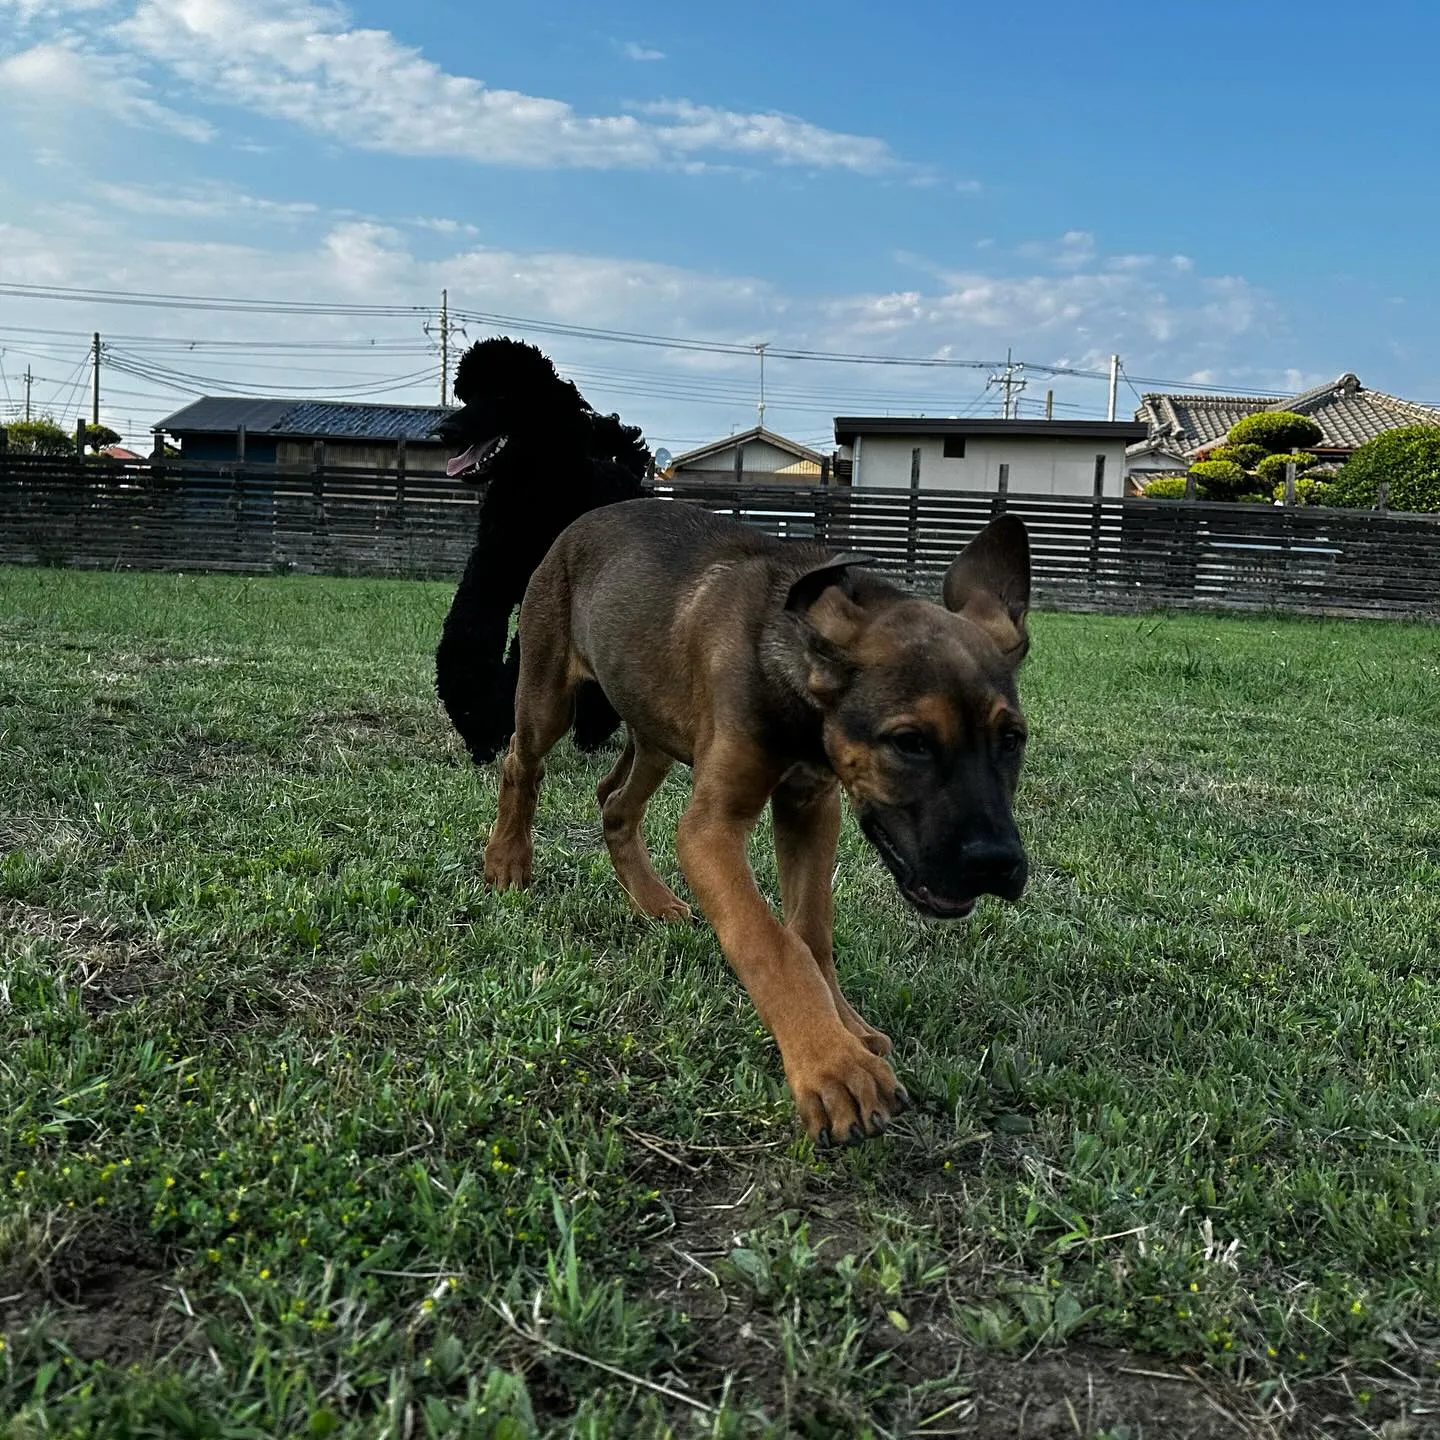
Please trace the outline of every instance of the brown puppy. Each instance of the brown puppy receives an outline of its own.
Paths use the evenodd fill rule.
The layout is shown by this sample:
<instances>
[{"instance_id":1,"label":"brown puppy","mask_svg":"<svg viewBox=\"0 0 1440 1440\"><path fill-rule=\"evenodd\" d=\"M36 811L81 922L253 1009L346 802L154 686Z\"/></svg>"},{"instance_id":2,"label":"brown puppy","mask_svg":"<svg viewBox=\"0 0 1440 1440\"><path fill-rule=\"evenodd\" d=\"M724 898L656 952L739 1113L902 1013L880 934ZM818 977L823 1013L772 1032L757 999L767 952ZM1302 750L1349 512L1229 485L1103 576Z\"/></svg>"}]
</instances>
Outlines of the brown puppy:
<instances>
[{"instance_id":1,"label":"brown puppy","mask_svg":"<svg viewBox=\"0 0 1440 1440\"><path fill-rule=\"evenodd\" d=\"M1015 673L1028 645L1029 544L1021 521L1002 514L951 565L944 582L945 608L914 598L864 572L865 559L781 542L683 503L639 499L589 512L561 534L529 582L520 614L521 661L513 739L504 762L497 817L485 853L485 877L499 889L528 886L532 871L532 821L545 755L569 727L575 686L593 678L628 726L621 760L598 787L607 846L621 884L642 913L662 919L687 919L691 911L654 873L641 831L644 807L676 759L693 766L693 794L676 836L681 870L778 1047L802 1120L814 1139L848 1141L879 1132L909 1101L884 1058L892 1042L860 1017L842 995L833 962L831 883L844 788L867 835L911 904L933 917L962 918L982 892L1017 900L1026 883L1027 861L1011 812L1025 741ZM767 802L771 805L785 925L776 920L756 886L747 858L747 839Z\"/></svg>"}]
</instances>

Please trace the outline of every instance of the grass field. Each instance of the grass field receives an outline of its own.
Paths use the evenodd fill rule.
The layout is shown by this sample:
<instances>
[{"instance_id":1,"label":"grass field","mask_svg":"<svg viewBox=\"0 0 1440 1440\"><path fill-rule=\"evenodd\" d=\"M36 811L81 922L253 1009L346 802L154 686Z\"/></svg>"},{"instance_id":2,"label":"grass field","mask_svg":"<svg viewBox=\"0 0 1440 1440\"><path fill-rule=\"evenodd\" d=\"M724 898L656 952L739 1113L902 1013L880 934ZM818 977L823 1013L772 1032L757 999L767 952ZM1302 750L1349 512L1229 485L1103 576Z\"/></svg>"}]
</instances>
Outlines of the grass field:
<instances>
[{"instance_id":1,"label":"grass field","mask_svg":"<svg viewBox=\"0 0 1440 1440\"><path fill-rule=\"evenodd\" d=\"M820 1157L798 1135L776 1056L705 926L664 927L632 917L604 858L592 789L605 764L559 749L540 803L536 889L497 898L481 886L479 844L493 814L495 771L470 768L433 701L429 658L449 591L416 584L0 571L0 1408L7 1436L927 1435L1144 1437L1440 1434L1440 1085L1440 630L1254 619L1037 616L1023 684L1033 735L1018 809L1035 879L1018 908L985 901L969 924L945 928L911 914L848 820L837 879L837 951L849 994L897 1042L898 1070L918 1104L881 1143ZM656 866L674 879L672 836L689 780L677 770L650 809ZM760 842L756 870L773 894L773 862Z\"/></svg>"}]
</instances>

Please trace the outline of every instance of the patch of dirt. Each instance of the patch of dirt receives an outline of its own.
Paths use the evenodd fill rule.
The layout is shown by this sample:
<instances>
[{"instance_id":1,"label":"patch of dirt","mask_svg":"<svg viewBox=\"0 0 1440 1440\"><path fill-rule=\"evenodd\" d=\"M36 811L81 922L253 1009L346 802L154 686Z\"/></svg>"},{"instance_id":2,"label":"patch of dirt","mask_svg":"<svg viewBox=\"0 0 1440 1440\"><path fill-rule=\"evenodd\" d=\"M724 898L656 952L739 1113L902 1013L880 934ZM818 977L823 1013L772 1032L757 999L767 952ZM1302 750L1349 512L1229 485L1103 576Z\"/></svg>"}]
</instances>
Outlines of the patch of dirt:
<instances>
[{"instance_id":1,"label":"patch of dirt","mask_svg":"<svg viewBox=\"0 0 1440 1440\"><path fill-rule=\"evenodd\" d=\"M97 1243L62 1251L50 1261L44 1281L31 1277L26 1282L0 1277L0 1330L20 1339L31 1329L58 1338L80 1358L121 1368L181 1348L202 1344L198 1322L187 1315L175 1291L167 1286L159 1259L142 1248L121 1243L111 1246Z\"/></svg>"},{"instance_id":2,"label":"patch of dirt","mask_svg":"<svg viewBox=\"0 0 1440 1440\"><path fill-rule=\"evenodd\" d=\"M23 941L30 939L49 943L67 968L62 980L80 990L82 1006L91 1014L103 1014L130 1003L165 983L167 974L159 946L150 938L137 938L112 922L18 902L0 902L0 930Z\"/></svg>"},{"instance_id":3,"label":"patch of dirt","mask_svg":"<svg viewBox=\"0 0 1440 1440\"><path fill-rule=\"evenodd\" d=\"M1393 1375L1342 1375L1275 1388L1246 1385L1207 1369L1141 1354L1077 1344L1020 1355L977 1348L956 1329L943 1295L930 1304L910 1304L908 1331L875 1326L865 1352L895 1387L924 1387L912 1413L900 1402L878 1417L896 1434L973 1437L977 1440L1263 1440L1440 1440L1440 1384ZM873 1238L833 1195L782 1196L741 1172L733 1163L754 1157L701 1156L674 1142L662 1142L673 1158L650 1157L667 1175L675 1226L646 1247L647 1292L652 1302L687 1313L694 1342L686 1366L688 1388L712 1400L731 1375L733 1395L777 1418L788 1417L797 1435L852 1432L856 1417L814 1413L812 1396L798 1410L786 1382L779 1317L721 1276L720 1265L746 1232L780 1209L798 1208L807 1220L809 1242L832 1257L865 1253Z\"/></svg>"}]
</instances>

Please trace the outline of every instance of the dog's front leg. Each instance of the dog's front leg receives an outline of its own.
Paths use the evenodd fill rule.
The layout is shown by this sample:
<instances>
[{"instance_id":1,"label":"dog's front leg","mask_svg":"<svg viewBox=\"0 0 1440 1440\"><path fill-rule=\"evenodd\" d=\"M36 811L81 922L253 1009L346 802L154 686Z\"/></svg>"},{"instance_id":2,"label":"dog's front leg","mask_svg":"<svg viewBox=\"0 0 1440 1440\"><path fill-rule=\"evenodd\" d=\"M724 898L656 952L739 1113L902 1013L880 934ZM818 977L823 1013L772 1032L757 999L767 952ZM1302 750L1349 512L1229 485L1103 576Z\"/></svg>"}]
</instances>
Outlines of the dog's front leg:
<instances>
[{"instance_id":1,"label":"dog's front leg","mask_svg":"<svg viewBox=\"0 0 1440 1440\"><path fill-rule=\"evenodd\" d=\"M814 955L796 932L780 924L757 889L746 852L747 838L779 778L770 764L749 742L716 743L696 757L694 791L677 833L677 854L686 878L718 936L724 952L777 1043L802 1122L816 1141L850 1141L879 1133L909 1102L886 1061L874 1054L842 1023L830 988Z\"/></svg>"},{"instance_id":2,"label":"dog's front leg","mask_svg":"<svg viewBox=\"0 0 1440 1440\"><path fill-rule=\"evenodd\" d=\"M873 1027L849 1004L840 987L833 959L833 915L832 876L841 821L841 805L838 783L831 775L818 781L805 775L783 781L771 798L777 862L785 922L808 946L833 996L841 1022L874 1054L887 1057L894 1047L888 1036Z\"/></svg>"}]
</instances>

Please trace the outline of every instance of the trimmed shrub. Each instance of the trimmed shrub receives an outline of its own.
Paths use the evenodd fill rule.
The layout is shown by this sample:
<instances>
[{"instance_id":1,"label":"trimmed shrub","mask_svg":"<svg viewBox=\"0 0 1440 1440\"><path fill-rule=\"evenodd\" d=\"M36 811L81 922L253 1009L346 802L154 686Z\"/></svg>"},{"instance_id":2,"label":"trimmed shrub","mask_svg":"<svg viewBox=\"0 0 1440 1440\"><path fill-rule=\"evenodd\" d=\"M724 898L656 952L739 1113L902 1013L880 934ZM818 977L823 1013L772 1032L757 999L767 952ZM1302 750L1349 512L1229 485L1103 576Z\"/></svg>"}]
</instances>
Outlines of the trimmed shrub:
<instances>
[{"instance_id":1,"label":"trimmed shrub","mask_svg":"<svg viewBox=\"0 0 1440 1440\"><path fill-rule=\"evenodd\" d=\"M1440 512L1440 426L1408 426L1385 432L1356 449L1328 487L1327 503L1355 508L1373 507L1377 502L1380 479L1388 480L1388 507L1401 511Z\"/></svg>"},{"instance_id":2,"label":"trimmed shrub","mask_svg":"<svg viewBox=\"0 0 1440 1440\"><path fill-rule=\"evenodd\" d=\"M1297 477L1311 468L1316 462L1316 456L1302 452L1293 456L1287 453L1278 453L1267 456L1255 466L1255 475L1269 486L1277 482L1283 484L1287 464L1293 459L1296 465Z\"/></svg>"},{"instance_id":3,"label":"trimmed shrub","mask_svg":"<svg viewBox=\"0 0 1440 1440\"><path fill-rule=\"evenodd\" d=\"M1328 496L1330 486L1326 481L1312 475L1297 476L1295 487L1295 503L1299 505L1322 505L1332 503ZM1283 502L1285 487L1283 479L1273 488L1273 499L1277 502Z\"/></svg>"},{"instance_id":4,"label":"trimmed shrub","mask_svg":"<svg viewBox=\"0 0 1440 1440\"><path fill-rule=\"evenodd\" d=\"M1308 417L1291 412L1273 412L1263 411L1243 418L1234 425L1227 434L1227 442L1232 445L1259 445L1269 453L1288 451L1296 447L1303 448L1317 444L1322 438L1320 427Z\"/></svg>"},{"instance_id":5,"label":"trimmed shrub","mask_svg":"<svg viewBox=\"0 0 1440 1440\"><path fill-rule=\"evenodd\" d=\"M1184 499L1187 483L1185 475L1164 475L1156 478L1147 483L1142 493L1144 498L1169 499ZM1197 485L1197 495L1200 490Z\"/></svg>"},{"instance_id":6,"label":"trimmed shrub","mask_svg":"<svg viewBox=\"0 0 1440 1440\"><path fill-rule=\"evenodd\" d=\"M1222 444L1209 451L1206 458L1210 460L1232 461L1247 470L1252 470L1270 453L1263 446L1255 444Z\"/></svg>"},{"instance_id":7,"label":"trimmed shrub","mask_svg":"<svg viewBox=\"0 0 1440 1440\"><path fill-rule=\"evenodd\" d=\"M1247 491L1234 497L1235 503L1251 503L1272 504L1270 495L1255 491Z\"/></svg>"},{"instance_id":8,"label":"trimmed shrub","mask_svg":"<svg viewBox=\"0 0 1440 1440\"><path fill-rule=\"evenodd\" d=\"M1238 464L1227 460L1210 460L1197 462L1191 466L1189 471L1204 487L1206 498L1217 500L1232 500L1252 486L1252 480Z\"/></svg>"}]
</instances>

